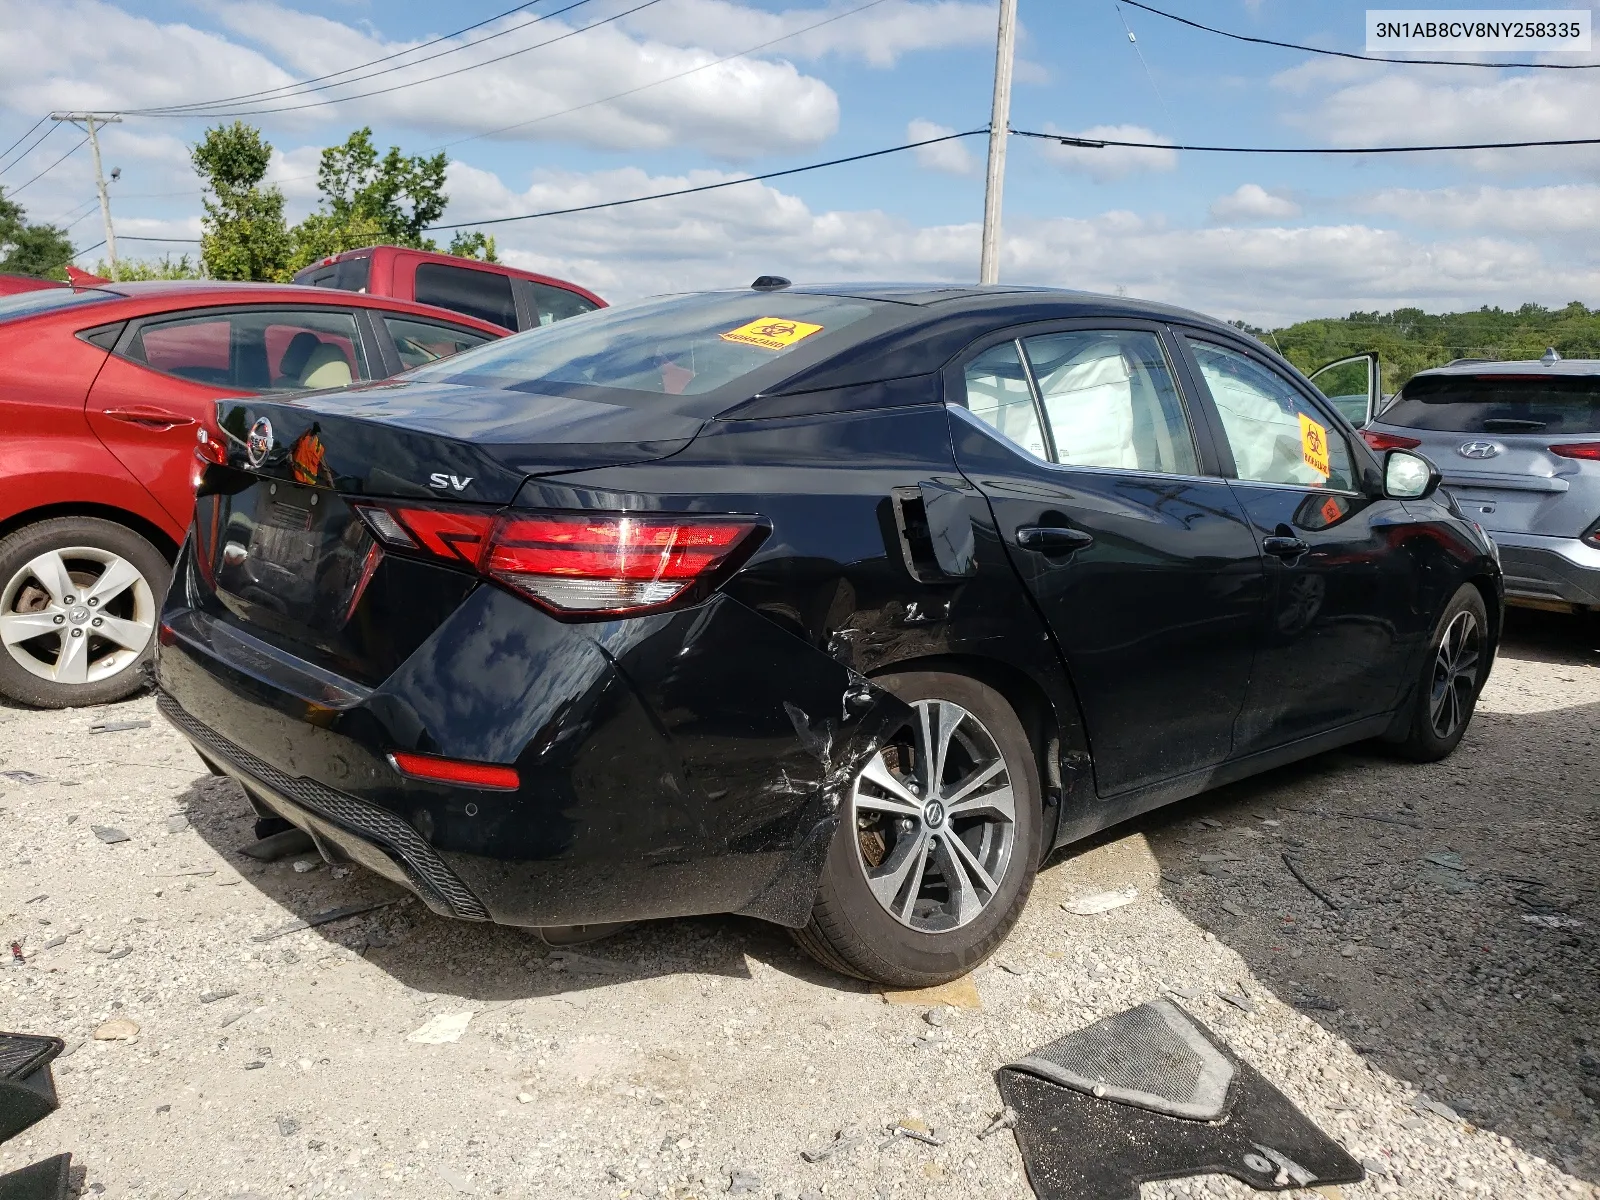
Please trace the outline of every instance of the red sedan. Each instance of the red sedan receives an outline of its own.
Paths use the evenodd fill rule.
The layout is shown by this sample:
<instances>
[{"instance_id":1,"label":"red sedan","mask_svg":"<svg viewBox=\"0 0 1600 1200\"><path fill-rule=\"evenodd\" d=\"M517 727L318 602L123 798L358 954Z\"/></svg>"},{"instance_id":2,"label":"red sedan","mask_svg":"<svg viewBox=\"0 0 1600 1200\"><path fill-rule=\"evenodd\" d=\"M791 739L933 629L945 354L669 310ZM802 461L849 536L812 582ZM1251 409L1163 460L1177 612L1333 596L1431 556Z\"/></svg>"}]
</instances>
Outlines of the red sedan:
<instances>
[{"instance_id":1,"label":"red sedan","mask_svg":"<svg viewBox=\"0 0 1600 1200\"><path fill-rule=\"evenodd\" d=\"M506 335L497 325L430 306L320 288L203 281L115 284L86 288L53 287L0 296L0 588L0 694L34 706L57 707L104 703L133 693L143 681L139 667L152 651L156 609L193 510L194 451L199 430L213 425L214 401L220 397L329 388L382 378Z\"/></svg>"}]
</instances>

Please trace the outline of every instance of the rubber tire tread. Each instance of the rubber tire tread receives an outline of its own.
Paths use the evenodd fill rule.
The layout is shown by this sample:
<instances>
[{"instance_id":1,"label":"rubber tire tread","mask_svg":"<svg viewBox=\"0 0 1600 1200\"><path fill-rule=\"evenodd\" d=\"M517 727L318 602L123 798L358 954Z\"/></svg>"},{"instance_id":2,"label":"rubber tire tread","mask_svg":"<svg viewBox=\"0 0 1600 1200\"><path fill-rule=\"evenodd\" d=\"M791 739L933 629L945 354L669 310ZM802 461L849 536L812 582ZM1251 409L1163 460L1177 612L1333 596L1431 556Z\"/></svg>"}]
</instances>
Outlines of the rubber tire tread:
<instances>
[{"instance_id":1,"label":"rubber tire tread","mask_svg":"<svg viewBox=\"0 0 1600 1200\"><path fill-rule=\"evenodd\" d=\"M0 587L25 562L45 550L72 545L99 546L135 563L150 584L158 613L170 579L171 567L160 550L140 534L126 526L100 518L84 516L53 517L21 527L0 540ZM11 659L9 653L0 648L0 694L23 704L44 709L97 705L126 699L148 685L148 666L154 655L157 638L153 636L139 659L108 679L91 684L61 685L36 677Z\"/></svg>"},{"instance_id":2,"label":"rubber tire tread","mask_svg":"<svg viewBox=\"0 0 1600 1200\"><path fill-rule=\"evenodd\" d=\"M1391 749L1396 756L1418 763L1439 762L1455 751L1471 722L1478 696L1486 680L1485 668L1488 661L1490 628L1482 595L1474 585L1467 583L1460 587L1445 608L1434 630L1411 703L1410 717L1405 727L1405 736L1392 744ZM1435 657L1444 633L1450 624L1463 611L1472 611L1479 622L1481 633L1480 668L1471 708L1460 729L1449 739L1442 741L1434 734L1429 722L1428 703Z\"/></svg>"},{"instance_id":3,"label":"rubber tire tread","mask_svg":"<svg viewBox=\"0 0 1600 1200\"><path fill-rule=\"evenodd\" d=\"M992 688L965 676L926 672L882 676L874 681L905 700L939 697L954 700L975 714L999 741L1010 741L1017 755L1008 757L1020 820L1028 805L1027 829L1014 848L1011 869L1023 871L1020 887L999 923L983 938L977 953L949 969L932 972L917 971L888 962L879 949L863 942L823 901L822 888L807 925L789 932L797 945L820 964L840 974L888 986L911 988L933 986L967 974L1003 943L1025 907L1038 866L1043 823L1037 758L1018 718L1004 698ZM841 823L838 837L850 836L845 821ZM950 695L944 686L948 680L952 691L969 695Z\"/></svg>"}]
</instances>

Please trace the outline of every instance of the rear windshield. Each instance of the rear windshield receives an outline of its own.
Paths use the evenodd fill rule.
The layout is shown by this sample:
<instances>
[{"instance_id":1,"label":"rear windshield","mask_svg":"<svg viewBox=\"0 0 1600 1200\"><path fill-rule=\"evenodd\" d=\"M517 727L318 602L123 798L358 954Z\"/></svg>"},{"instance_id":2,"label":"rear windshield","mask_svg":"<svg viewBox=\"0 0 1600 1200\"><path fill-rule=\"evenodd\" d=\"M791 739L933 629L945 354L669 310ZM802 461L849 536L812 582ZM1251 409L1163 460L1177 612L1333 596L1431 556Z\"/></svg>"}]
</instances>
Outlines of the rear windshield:
<instances>
[{"instance_id":1,"label":"rear windshield","mask_svg":"<svg viewBox=\"0 0 1600 1200\"><path fill-rule=\"evenodd\" d=\"M804 346L812 347L882 307L881 302L810 295L742 292L676 296L595 311L499 341L413 372L409 378L532 391L598 387L667 395L701 395L733 382Z\"/></svg>"},{"instance_id":2,"label":"rear windshield","mask_svg":"<svg viewBox=\"0 0 1600 1200\"><path fill-rule=\"evenodd\" d=\"M1433 431L1503 434L1600 434L1600 376L1426 375L1412 378L1379 419L1386 424Z\"/></svg>"},{"instance_id":3,"label":"rear windshield","mask_svg":"<svg viewBox=\"0 0 1600 1200\"><path fill-rule=\"evenodd\" d=\"M295 283L355 292L366 292L369 284L371 263L370 255L345 259L332 264L304 269L292 277Z\"/></svg>"},{"instance_id":4,"label":"rear windshield","mask_svg":"<svg viewBox=\"0 0 1600 1200\"><path fill-rule=\"evenodd\" d=\"M33 290L0 297L0 321L24 317L57 309L117 299L113 293L93 290L78 290L66 287Z\"/></svg>"}]
</instances>

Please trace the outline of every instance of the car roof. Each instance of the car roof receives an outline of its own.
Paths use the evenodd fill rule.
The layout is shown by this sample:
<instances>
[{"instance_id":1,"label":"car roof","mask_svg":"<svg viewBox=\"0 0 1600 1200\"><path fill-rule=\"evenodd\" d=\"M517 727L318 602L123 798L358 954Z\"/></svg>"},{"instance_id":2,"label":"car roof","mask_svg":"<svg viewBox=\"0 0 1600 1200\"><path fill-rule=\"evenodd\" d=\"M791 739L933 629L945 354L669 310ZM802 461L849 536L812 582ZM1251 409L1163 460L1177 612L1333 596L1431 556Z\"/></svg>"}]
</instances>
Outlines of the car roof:
<instances>
[{"instance_id":1,"label":"car roof","mask_svg":"<svg viewBox=\"0 0 1600 1200\"><path fill-rule=\"evenodd\" d=\"M152 281L106 282L77 290L103 292L131 301L182 301L186 299L215 304L252 303L310 302L320 306L373 308L422 317L506 336L507 329L457 311L399 298L338 290L306 285L244 281L194 280L158 280Z\"/></svg>"},{"instance_id":2,"label":"car roof","mask_svg":"<svg viewBox=\"0 0 1600 1200\"><path fill-rule=\"evenodd\" d=\"M1507 375L1524 377L1539 374L1580 376L1600 374L1600 359L1561 359L1548 363L1540 359L1524 360L1478 361L1463 361L1418 372L1416 376L1462 376Z\"/></svg>"},{"instance_id":3,"label":"car roof","mask_svg":"<svg viewBox=\"0 0 1600 1200\"><path fill-rule=\"evenodd\" d=\"M1217 327L1239 336L1243 331L1200 313L1159 302L1074 289L1032 285L973 285L907 282L862 282L852 283L796 285L782 290L796 293L867 299L941 309L941 314L958 311L1001 311L1008 308L1041 305L1059 306L1063 315L1120 315Z\"/></svg>"}]
</instances>

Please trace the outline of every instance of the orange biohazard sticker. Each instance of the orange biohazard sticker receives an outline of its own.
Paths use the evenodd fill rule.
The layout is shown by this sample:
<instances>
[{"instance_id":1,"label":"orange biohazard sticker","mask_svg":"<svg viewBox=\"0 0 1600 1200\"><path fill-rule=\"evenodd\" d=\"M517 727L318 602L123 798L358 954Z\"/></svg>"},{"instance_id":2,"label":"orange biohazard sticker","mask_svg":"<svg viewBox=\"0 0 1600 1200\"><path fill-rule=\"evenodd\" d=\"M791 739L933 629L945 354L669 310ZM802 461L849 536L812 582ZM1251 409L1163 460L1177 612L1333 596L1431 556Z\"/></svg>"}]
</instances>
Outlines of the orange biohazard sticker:
<instances>
[{"instance_id":1,"label":"orange biohazard sticker","mask_svg":"<svg viewBox=\"0 0 1600 1200\"><path fill-rule=\"evenodd\" d=\"M822 330L823 326L804 322L771 317L762 317L733 330L720 334L722 340L777 351L785 349Z\"/></svg>"},{"instance_id":2,"label":"orange biohazard sticker","mask_svg":"<svg viewBox=\"0 0 1600 1200\"><path fill-rule=\"evenodd\" d=\"M1299 417L1303 461L1314 471L1325 478L1331 474L1331 467L1329 457L1327 429L1303 413Z\"/></svg>"},{"instance_id":3,"label":"orange biohazard sticker","mask_svg":"<svg viewBox=\"0 0 1600 1200\"><path fill-rule=\"evenodd\" d=\"M1343 507L1337 498L1330 497L1323 502L1320 510L1323 520L1327 525L1331 525L1341 519L1343 515Z\"/></svg>"}]
</instances>

